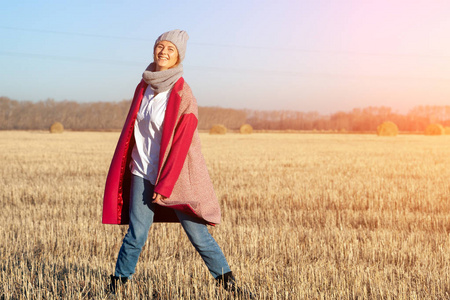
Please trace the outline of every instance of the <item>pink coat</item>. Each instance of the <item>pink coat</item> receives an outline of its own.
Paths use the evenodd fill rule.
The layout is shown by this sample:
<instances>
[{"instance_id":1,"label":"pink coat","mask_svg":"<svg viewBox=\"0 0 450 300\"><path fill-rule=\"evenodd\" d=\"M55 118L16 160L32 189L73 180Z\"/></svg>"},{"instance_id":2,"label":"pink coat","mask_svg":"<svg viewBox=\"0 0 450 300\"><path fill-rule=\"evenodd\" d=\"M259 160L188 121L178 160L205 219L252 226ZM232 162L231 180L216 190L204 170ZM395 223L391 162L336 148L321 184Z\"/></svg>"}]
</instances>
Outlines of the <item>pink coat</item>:
<instances>
[{"instance_id":1,"label":"pink coat","mask_svg":"<svg viewBox=\"0 0 450 300\"><path fill-rule=\"evenodd\" d=\"M175 84L170 94L165 114L160 151L158 174L154 191L166 197L156 209L154 222L179 222L172 208L200 218L210 225L219 224L221 215L219 204L213 189L204 158L201 152L200 138L197 130L198 116L198 110L196 101L189 86L181 77ZM129 220L130 181L131 175L129 165L134 144L134 124L143 96L148 85L142 80L137 86L133 100L112 159L106 182L104 195L102 224L128 224Z\"/></svg>"}]
</instances>

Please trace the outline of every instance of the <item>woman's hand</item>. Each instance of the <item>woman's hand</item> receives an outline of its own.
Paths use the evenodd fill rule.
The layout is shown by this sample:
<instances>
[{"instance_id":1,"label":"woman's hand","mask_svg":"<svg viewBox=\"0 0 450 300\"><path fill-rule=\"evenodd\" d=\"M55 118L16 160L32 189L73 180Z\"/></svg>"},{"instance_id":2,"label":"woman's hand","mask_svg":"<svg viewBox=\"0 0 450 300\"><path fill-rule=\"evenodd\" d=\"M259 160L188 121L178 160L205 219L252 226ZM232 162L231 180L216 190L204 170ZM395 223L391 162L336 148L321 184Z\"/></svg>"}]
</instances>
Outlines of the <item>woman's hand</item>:
<instances>
[{"instance_id":1,"label":"woman's hand","mask_svg":"<svg viewBox=\"0 0 450 300\"><path fill-rule=\"evenodd\" d=\"M164 200L168 198L160 194L156 193L154 193L152 198L153 198L152 204L153 203L159 204L157 203L160 202L162 200Z\"/></svg>"}]
</instances>

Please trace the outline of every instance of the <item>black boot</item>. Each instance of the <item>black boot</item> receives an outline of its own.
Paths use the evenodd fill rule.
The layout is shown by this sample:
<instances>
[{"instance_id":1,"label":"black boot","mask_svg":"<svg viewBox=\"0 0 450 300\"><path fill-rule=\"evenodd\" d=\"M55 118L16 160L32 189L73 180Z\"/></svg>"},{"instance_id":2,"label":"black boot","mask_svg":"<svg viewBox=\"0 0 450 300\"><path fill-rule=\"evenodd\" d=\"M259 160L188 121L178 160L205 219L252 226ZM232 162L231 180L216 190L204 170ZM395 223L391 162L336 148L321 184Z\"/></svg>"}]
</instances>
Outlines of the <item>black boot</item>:
<instances>
[{"instance_id":1,"label":"black boot","mask_svg":"<svg viewBox=\"0 0 450 300\"><path fill-rule=\"evenodd\" d=\"M243 296L253 300L254 296L251 292L250 292L244 288L241 288L237 286L235 279L231 271L215 278L216 280L216 284L219 286L223 286L223 288L229 292L234 293L232 294Z\"/></svg>"},{"instance_id":2,"label":"black boot","mask_svg":"<svg viewBox=\"0 0 450 300\"><path fill-rule=\"evenodd\" d=\"M127 277L119 277L111 275L110 274L111 281L110 286L110 290L112 294L115 294L118 286L120 284L124 285L127 283L128 279Z\"/></svg>"}]
</instances>

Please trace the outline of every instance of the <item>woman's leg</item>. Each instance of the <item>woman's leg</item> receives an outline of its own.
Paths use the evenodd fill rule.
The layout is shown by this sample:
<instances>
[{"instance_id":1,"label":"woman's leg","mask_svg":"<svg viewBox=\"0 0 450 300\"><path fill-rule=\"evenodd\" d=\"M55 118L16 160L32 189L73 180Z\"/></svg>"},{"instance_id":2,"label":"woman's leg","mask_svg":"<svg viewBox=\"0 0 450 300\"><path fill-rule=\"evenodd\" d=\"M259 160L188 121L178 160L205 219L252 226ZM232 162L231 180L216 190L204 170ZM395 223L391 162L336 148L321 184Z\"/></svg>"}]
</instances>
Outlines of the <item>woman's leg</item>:
<instances>
[{"instance_id":1,"label":"woman's leg","mask_svg":"<svg viewBox=\"0 0 450 300\"><path fill-rule=\"evenodd\" d=\"M130 204L130 221L128 231L124 238L118 257L115 270L115 276L128 278L133 274L141 251L147 239L149 229L153 222L155 204L151 203L153 194L154 186L148 181L138 176L132 175L131 181Z\"/></svg>"},{"instance_id":2,"label":"woman's leg","mask_svg":"<svg viewBox=\"0 0 450 300\"><path fill-rule=\"evenodd\" d=\"M190 241L201 256L213 277L217 278L226 273L230 272L230 268L224 255L221 249L209 232L206 225L198 218L185 214L175 209L176 214Z\"/></svg>"}]
</instances>

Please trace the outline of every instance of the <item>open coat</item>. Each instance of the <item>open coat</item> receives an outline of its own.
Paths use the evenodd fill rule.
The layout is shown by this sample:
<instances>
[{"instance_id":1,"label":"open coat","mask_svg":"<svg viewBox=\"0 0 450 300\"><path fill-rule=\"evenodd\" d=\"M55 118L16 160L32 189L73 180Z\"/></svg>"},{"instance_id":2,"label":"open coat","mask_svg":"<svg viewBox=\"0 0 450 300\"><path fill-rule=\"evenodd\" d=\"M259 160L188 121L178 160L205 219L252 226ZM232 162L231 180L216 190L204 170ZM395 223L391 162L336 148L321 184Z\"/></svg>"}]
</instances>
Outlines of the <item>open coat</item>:
<instances>
[{"instance_id":1,"label":"open coat","mask_svg":"<svg viewBox=\"0 0 450 300\"><path fill-rule=\"evenodd\" d=\"M198 110L196 101L189 86L180 78L174 85L169 97L165 114L161 142L158 173L155 185L155 192L167 197L156 208L154 222L178 222L174 209L196 216L211 225L220 223L220 209L201 150L200 139L197 129L198 117ZM104 195L102 224L129 224L129 210L131 173L129 166L131 158L131 153L135 143L134 136L134 125L139 108L148 84L142 80L137 86L133 100L112 159L106 182Z\"/></svg>"}]
</instances>

